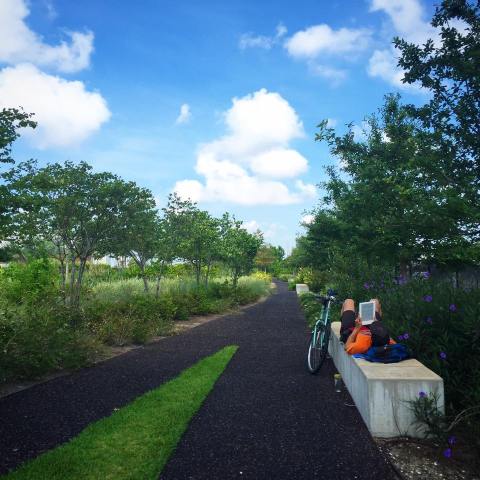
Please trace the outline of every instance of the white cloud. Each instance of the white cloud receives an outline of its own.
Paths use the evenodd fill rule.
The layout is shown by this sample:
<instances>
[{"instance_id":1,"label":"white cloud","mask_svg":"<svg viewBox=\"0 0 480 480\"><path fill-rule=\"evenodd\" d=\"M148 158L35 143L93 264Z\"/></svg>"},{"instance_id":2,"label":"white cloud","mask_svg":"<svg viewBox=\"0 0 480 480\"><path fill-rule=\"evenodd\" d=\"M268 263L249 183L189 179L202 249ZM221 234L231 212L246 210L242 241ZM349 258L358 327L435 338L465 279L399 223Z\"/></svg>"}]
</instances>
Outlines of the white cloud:
<instances>
[{"instance_id":1,"label":"white cloud","mask_svg":"<svg viewBox=\"0 0 480 480\"><path fill-rule=\"evenodd\" d=\"M307 214L303 216L302 216L301 220L301 224L309 225L310 224L314 221L315 217L313 214Z\"/></svg>"},{"instance_id":2,"label":"white cloud","mask_svg":"<svg viewBox=\"0 0 480 480\"><path fill-rule=\"evenodd\" d=\"M337 86L341 84L345 80L347 76L347 71L333 67L325 65L321 65L316 63L310 62L309 64L309 68L312 74L323 78L329 81L333 86Z\"/></svg>"},{"instance_id":3,"label":"white cloud","mask_svg":"<svg viewBox=\"0 0 480 480\"><path fill-rule=\"evenodd\" d=\"M308 161L298 152L291 149L274 149L263 152L252 159L251 166L253 172L261 176L276 178L286 178L295 177L307 171L308 167Z\"/></svg>"},{"instance_id":4,"label":"white cloud","mask_svg":"<svg viewBox=\"0 0 480 480\"><path fill-rule=\"evenodd\" d=\"M241 225L250 233L255 233L258 229L259 231L260 227L259 223L255 220L250 220L252 221L245 222Z\"/></svg>"},{"instance_id":5,"label":"white cloud","mask_svg":"<svg viewBox=\"0 0 480 480\"><path fill-rule=\"evenodd\" d=\"M91 54L93 50L93 32L68 32L69 42L63 41L58 45L52 46L43 42L42 38L30 29L25 22L25 18L30 14L25 0L1 0L0 5L0 62L8 63L13 65L24 62L32 63L36 65L55 69L59 71L69 73L81 70L89 66Z\"/></svg>"},{"instance_id":6,"label":"white cloud","mask_svg":"<svg viewBox=\"0 0 480 480\"><path fill-rule=\"evenodd\" d=\"M14 67L7 67L0 71L0 108L22 106L26 112L36 113L34 118L38 123L38 127L34 130L26 130L25 135L31 137L32 142L40 148L55 147L65 147L77 144L99 129L101 125L109 119L111 114L103 97L97 92L90 92L85 89L85 85L79 81L70 81L41 72L35 66L28 64L24 64Z\"/></svg>"},{"instance_id":7,"label":"white cloud","mask_svg":"<svg viewBox=\"0 0 480 480\"><path fill-rule=\"evenodd\" d=\"M369 61L367 71L370 76L374 77L378 77L390 84L398 88L404 88L407 86L401 81L404 76L404 71L396 65L398 61L396 56L397 54L393 48L382 50L375 50Z\"/></svg>"},{"instance_id":8,"label":"white cloud","mask_svg":"<svg viewBox=\"0 0 480 480\"><path fill-rule=\"evenodd\" d=\"M441 42L439 29L433 27L429 22L424 20L425 13L420 0L371 0L370 11L375 12L381 11L386 14L390 23L387 28L389 44L394 34L408 41L422 46L430 38L438 47ZM404 76L404 71L398 65L398 51L391 46L375 50L370 58L367 70L369 75L373 77L378 77L397 88L408 89L414 92L423 91L419 86L412 84L405 84L401 81ZM449 26L455 28L461 32L465 29L465 23L454 19Z\"/></svg>"},{"instance_id":9,"label":"white cloud","mask_svg":"<svg viewBox=\"0 0 480 480\"><path fill-rule=\"evenodd\" d=\"M242 98L234 98L232 106L223 116L228 133L223 137L203 145L199 149L195 168L197 173L204 177L204 183L194 180L184 180L177 182L174 189L180 196L197 201L225 201L245 205L271 204L282 205L301 202L306 198L310 198L316 187L296 181L296 191L290 191L289 186L275 179L282 178L292 178L307 170L308 162L300 153L288 147L289 142L304 135L303 126L294 109L277 93L272 93L263 89Z\"/></svg>"},{"instance_id":10,"label":"white cloud","mask_svg":"<svg viewBox=\"0 0 480 480\"><path fill-rule=\"evenodd\" d=\"M328 118L327 121L327 127L332 128L333 128L337 125L338 121L336 119Z\"/></svg>"},{"instance_id":11,"label":"white cloud","mask_svg":"<svg viewBox=\"0 0 480 480\"><path fill-rule=\"evenodd\" d=\"M318 57L321 54L340 54L344 55L362 51L368 47L371 37L371 31L367 29L354 29L342 28L338 30L333 30L329 25L323 24L319 24L296 33L285 42L285 47L290 55L296 58L303 58L310 59Z\"/></svg>"},{"instance_id":12,"label":"white cloud","mask_svg":"<svg viewBox=\"0 0 480 480\"><path fill-rule=\"evenodd\" d=\"M241 35L239 42L239 47L242 51L248 48L259 48L269 50L278 43L281 38L287 33L287 28L281 23L279 23L276 28L276 32L275 36L255 35L251 33L246 33Z\"/></svg>"},{"instance_id":13,"label":"white cloud","mask_svg":"<svg viewBox=\"0 0 480 480\"><path fill-rule=\"evenodd\" d=\"M190 107L189 105L185 103L186 104L182 104L180 108L180 112L177 118L175 123L178 125L188 123L191 118L191 114Z\"/></svg>"},{"instance_id":14,"label":"white cloud","mask_svg":"<svg viewBox=\"0 0 480 480\"><path fill-rule=\"evenodd\" d=\"M435 29L427 22L423 20L424 12L422 5L418 0L372 0L370 10L374 12L378 11L382 11L387 14L393 25L395 32L407 40L416 43L423 43L429 38L433 38L437 36Z\"/></svg>"}]
</instances>

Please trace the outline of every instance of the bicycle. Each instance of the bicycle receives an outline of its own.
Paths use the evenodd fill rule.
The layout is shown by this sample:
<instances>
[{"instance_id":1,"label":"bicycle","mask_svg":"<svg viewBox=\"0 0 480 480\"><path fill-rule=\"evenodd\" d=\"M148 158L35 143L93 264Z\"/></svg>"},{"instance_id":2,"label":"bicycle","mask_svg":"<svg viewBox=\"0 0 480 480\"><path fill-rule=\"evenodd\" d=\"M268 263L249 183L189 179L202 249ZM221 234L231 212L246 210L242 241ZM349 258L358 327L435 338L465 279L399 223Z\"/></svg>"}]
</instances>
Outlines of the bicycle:
<instances>
[{"instance_id":1,"label":"bicycle","mask_svg":"<svg viewBox=\"0 0 480 480\"><path fill-rule=\"evenodd\" d=\"M318 295L314 294L314 297L318 300L322 302L322 309L319 317L312 330L307 357L307 367L310 373L314 374L318 372L323 364L328 352L328 347L331 329L330 327L331 321L329 316L331 304L336 301L336 294L333 290L329 290L326 296Z\"/></svg>"}]
</instances>

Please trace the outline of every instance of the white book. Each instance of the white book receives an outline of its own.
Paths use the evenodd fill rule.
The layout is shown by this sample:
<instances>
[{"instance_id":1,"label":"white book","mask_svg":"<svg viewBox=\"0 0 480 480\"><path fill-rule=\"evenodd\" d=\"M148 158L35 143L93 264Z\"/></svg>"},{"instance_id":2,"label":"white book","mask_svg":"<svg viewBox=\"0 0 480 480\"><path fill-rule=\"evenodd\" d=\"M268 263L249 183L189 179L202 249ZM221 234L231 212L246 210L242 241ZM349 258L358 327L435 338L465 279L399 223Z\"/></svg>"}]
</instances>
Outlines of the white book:
<instances>
[{"instance_id":1,"label":"white book","mask_svg":"<svg viewBox=\"0 0 480 480\"><path fill-rule=\"evenodd\" d=\"M362 323L362 325L369 325L375 321L376 320L375 315L375 302L363 302L359 304L359 315L361 319Z\"/></svg>"}]
</instances>

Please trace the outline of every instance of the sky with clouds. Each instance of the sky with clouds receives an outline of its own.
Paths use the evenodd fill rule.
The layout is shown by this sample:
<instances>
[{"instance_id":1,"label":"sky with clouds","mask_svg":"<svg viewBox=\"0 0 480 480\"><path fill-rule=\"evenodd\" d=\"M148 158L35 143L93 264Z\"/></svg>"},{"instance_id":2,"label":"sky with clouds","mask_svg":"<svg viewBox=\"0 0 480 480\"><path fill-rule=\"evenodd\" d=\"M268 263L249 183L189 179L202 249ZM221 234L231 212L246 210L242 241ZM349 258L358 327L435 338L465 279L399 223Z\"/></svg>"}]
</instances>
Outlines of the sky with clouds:
<instances>
[{"instance_id":1,"label":"sky with clouds","mask_svg":"<svg viewBox=\"0 0 480 480\"><path fill-rule=\"evenodd\" d=\"M264 1L246 0L165 1L87 0L0 0L0 108L22 106L26 111L35 113L38 129L26 132L13 151L17 160L37 158L41 164L60 160L87 161L97 170L108 170L151 189L160 207L165 204L168 193L175 191L216 215L230 210L252 231L260 227L268 241L290 250L302 228L299 222L312 220L308 212L316 205L320 194L317 185L325 178L324 167L337 163L325 146L314 142L316 126L324 118L341 133L351 121L359 133L364 117L379 108L386 93L399 91L407 102L423 103L427 97L418 88L403 86L391 40L396 35L418 43L438 36L429 24L435 2L423 0Z\"/></svg>"}]
</instances>

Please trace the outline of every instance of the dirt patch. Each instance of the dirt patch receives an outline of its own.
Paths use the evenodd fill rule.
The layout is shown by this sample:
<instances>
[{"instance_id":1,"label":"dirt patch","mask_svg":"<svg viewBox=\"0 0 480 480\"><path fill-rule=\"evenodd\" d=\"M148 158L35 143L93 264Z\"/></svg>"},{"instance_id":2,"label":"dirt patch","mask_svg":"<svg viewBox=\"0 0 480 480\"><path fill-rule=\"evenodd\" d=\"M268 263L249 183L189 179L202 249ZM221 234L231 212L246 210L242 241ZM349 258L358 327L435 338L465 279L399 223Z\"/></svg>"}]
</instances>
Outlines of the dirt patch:
<instances>
[{"instance_id":1,"label":"dirt patch","mask_svg":"<svg viewBox=\"0 0 480 480\"><path fill-rule=\"evenodd\" d=\"M432 442L414 440L406 438L392 439L376 439L377 444L403 479L410 480L440 479L445 480L480 480L480 474L474 455L465 444L456 446L451 457L446 459L443 455L444 448Z\"/></svg>"}]
</instances>

